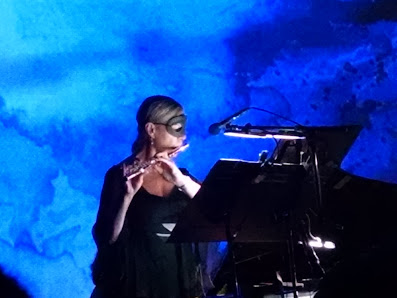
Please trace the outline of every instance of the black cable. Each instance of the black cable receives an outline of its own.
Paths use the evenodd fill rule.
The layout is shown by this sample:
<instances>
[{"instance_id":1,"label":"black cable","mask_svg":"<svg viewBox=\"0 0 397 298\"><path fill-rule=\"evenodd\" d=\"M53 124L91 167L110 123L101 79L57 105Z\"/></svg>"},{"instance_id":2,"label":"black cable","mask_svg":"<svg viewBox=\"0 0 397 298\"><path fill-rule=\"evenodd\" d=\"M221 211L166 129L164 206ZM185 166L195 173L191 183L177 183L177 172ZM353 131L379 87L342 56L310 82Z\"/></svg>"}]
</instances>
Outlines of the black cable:
<instances>
[{"instance_id":1,"label":"black cable","mask_svg":"<svg viewBox=\"0 0 397 298\"><path fill-rule=\"evenodd\" d=\"M283 116L278 114L265 109L254 107L249 107L249 109L252 109L260 111L273 115L290 122L296 124L298 126L302 127L304 126L299 123L295 121Z\"/></svg>"}]
</instances>

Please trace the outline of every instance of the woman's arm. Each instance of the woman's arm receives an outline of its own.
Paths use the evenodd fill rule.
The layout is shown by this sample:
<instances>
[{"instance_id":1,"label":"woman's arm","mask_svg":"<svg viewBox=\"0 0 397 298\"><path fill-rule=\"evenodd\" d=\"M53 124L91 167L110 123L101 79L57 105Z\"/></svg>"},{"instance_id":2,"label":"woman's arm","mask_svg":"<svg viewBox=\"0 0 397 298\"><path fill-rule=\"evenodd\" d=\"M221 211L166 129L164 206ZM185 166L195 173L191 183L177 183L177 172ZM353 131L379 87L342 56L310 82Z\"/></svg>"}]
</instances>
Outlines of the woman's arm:
<instances>
[{"instance_id":1,"label":"woman's arm","mask_svg":"<svg viewBox=\"0 0 397 298\"><path fill-rule=\"evenodd\" d=\"M121 205L117 213L113 223L113 227L111 235L109 242L111 244L115 242L120 234L125 222L125 217L132 200L139 189L142 185L143 181L143 176L142 174L129 180L125 181L125 191Z\"/></svg>"},{"instance_id":2,"label":"woman's arm","mask_svg":"<svg viewBox=\"0 0 397 298\"><path fill-rule=\"evenodd\" d=\"M201 185L193 180L190 176L185 175L181 174L184 176L180 178L178 184L174 184L178 187L179 190L183 192L191 198L193 198L201 188Z\"/></svg>"},{"instance_id":3,"label":"woman's arm","mask_svg":"<svg viewBox=\"0 0 397 298\"><path fill-rule=\"evenodd\" d=\"M143 175L140 175L125 182L123 171L118 167L113 167L106 173L101 195L101 199L96 222L93 228L93 236L97 246L104 244L113 244L118 238L124 225L126 214L134 196L141 186L143 181Z\"/></svg>"}]
</instances>

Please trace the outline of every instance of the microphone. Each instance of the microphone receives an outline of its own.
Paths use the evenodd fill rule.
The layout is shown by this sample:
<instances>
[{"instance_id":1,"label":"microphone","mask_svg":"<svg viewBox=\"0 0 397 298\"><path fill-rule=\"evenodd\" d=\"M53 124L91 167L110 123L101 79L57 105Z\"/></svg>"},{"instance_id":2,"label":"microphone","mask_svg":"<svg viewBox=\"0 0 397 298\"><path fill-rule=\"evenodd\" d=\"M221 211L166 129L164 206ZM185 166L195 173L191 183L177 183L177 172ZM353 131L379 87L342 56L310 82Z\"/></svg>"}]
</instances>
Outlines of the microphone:
<instances>
[{"instance_id":1,"label":"microphone","mask_svg":"<svg viewBox=\"0 0 397 298\"><path fill-rule=\"evenodd\" d=\"M251 108L249 107L247 108L245 108L232 115L228 117L222 121L217 123L214 123L209 126L208 130L210 134L215 135L219 134L221 130L225 128L229 123L237 118Z\"/></svg>"}]
</instances>

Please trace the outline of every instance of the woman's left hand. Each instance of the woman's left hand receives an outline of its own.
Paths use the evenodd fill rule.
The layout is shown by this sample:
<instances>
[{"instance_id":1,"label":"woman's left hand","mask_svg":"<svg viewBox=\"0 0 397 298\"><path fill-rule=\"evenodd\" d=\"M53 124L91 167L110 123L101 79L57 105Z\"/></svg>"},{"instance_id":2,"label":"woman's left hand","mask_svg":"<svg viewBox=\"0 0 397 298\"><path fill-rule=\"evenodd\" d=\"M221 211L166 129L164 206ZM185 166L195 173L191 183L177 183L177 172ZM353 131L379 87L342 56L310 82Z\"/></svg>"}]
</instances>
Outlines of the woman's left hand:
<instances>
[{"instance_id":1,"label":"woman's left hand","mask_svg":"<svg viewBox=\"0 0 397 298\"><path fill-rule=\"evenodd\" d=\"M155 165L155 169L168 181L172 183L178 187L182 187L185 183L186 176L185 176L171 159L164 157L159 156L155 159L159 162Z\"/></svg>"}]
</instances>

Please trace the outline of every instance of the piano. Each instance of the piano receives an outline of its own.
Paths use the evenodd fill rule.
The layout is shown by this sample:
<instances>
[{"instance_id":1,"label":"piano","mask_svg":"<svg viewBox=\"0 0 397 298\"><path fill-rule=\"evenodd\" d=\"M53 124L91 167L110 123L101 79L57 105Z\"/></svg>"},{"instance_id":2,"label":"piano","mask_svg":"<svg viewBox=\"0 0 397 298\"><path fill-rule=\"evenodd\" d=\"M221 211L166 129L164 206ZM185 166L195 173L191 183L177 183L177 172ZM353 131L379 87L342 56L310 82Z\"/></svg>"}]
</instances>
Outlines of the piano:
<instances>
[{"instance_id":1,"label":"piano","mask_svg":"<svg viewBox=\"0 0 397 298\"><path fill-rule=\"evenodd\" d=\"M395 230L397 215L397 185L356 176L341 169L340 164L362 129L358 125L330 127L268 128L228 126L229 131L236 133L270 135L291 136L296 138L281 138L277 147L271 155L256 162L236 160L219 160L209 172L199 192L183 213L173 232L169 241L184 242L205 242L228 241L230 251L214 279L215 288L208 292L209 297L216 297L216 293L226 290L230 297L263 297L267 294L276 294L283 298L288 292L298 298L298 291L317 291L316 297L344 297L343 291L350 297L364 297L356 294L362 291L363 295L374 292L389 291L381 277L387 280L397 276L391 266L397 259L393 252L397 247L397 234ZM336 247L332 250L318 250L308 245L316 236L333 242ZM363 290L356 288L360 283ZM384 285L370 287L374 284Z\"/></svg>"}]
</instances>

